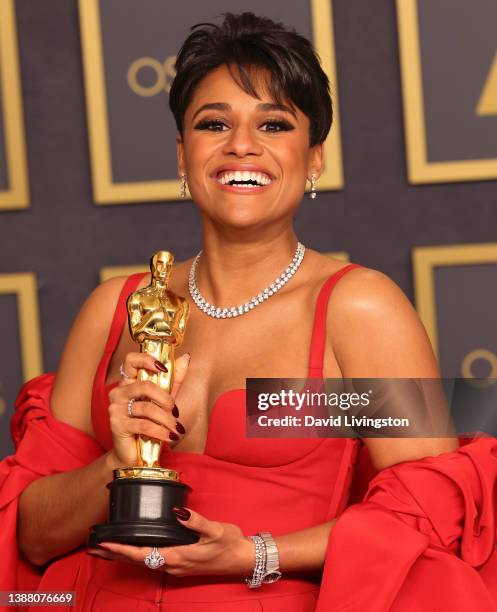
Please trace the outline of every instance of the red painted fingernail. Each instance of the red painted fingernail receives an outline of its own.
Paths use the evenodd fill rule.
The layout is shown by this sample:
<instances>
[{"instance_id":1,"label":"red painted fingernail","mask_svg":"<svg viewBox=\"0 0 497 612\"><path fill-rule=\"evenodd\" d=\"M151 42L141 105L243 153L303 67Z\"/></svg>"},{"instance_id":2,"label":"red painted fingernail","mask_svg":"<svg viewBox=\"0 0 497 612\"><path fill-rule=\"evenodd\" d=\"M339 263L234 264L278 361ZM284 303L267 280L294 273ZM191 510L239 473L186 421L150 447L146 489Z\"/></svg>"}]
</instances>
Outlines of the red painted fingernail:
<instances>
[{"instance_id":1,"label":"red painted fingernail","mask_svg":"<svg viewBox=\"0 0 497 612\"><path fill-rule=\"evenodd\" d=\"M178 418L179 416L179 410L175 403L174 406L172 410L172 413L175 418Z\"/></svg>"},{"instance_id":2,"label":"red painted fingernail","mask_svg":"<svg viewBox=\"0 0 497 612\"><path fill-rule=\"evenodd\" d=\"M183 507L182 508L174 507L173 506L173 510L178 518L182 520L187 520L189 519L191 515L190 511Z\"/></svg>"},{"instance_id":3,"label":"red painted fingernail","mask_svg":"<svg viewBox=\"0 0 497 612\"><path fill-rule=\"evenodd\" d=\"M183 425L178 421L176 423L176 429L179 433L184 434L186 431Z\"/></svg>"},{"instance_id":4,"label":"red painted fingernail","mask_svg":"<svg viewBox=\"0 0 497 612\"><path fill-rule=\"evenodd\" d=\"M179 437L176 433L172 432L169 432L169 438L172 440L178 440L179 438Z\"/></svg>"},{"instance_id":5,"label":"red painted fingernail","mask_svg":"<svg viewBox=\"0 0 497 612\"><path fill-rule=\"evenodd\" d=\"M163 372L167 373L168 371L167 367L159 361L155 359L154 363L155 367L159 370Z\"/></svg>"}]
</instances>

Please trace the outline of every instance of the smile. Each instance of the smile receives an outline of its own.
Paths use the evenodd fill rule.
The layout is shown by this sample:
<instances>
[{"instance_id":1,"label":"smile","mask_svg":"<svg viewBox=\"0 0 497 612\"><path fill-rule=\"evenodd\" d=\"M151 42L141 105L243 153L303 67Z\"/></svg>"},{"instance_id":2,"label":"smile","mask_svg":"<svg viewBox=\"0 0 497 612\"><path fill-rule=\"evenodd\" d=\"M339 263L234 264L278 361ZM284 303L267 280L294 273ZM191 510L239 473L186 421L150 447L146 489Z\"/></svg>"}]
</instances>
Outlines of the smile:
<instances>
[{"instance_id":1,"label":"smile","mask_svg":"<svg viewBox=\"0 0 497 612\"><path fill-rule=\"evenodd\" d=\"M269 176L261 172L237 171L222 171L217 177L217 181L222 185L245 188L260 188L271 184L272 180Z\"/></svg>"}]
</instances>

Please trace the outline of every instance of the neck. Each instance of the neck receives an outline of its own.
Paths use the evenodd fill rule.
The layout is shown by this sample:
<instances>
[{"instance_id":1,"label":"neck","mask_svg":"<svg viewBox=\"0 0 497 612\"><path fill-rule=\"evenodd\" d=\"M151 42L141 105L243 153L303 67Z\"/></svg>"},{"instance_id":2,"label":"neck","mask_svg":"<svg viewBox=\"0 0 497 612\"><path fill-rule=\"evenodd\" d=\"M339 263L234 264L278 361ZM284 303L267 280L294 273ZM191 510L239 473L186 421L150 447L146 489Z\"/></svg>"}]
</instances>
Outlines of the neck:
<instances>
[{"instance_id":1,"label":"neck","mask_svg":"<svg viewBox=\"0 0 497 612\"><path fill-rule=\"evenodd\" d=\"M298 241L293 229L287 233L278 235L270 239L237 241L204 236L204 248L197 266L196 275L197 286L204 297L210 302L221 308L229 307L246 301L259 293L287 268L294 257Z\"/></svg>"},{"instance_id":2,"label":"neck","mask_svg":"<svg viewBox=\"0 0 497 612\"><path fill-rule=\"evenodd\" d=\"M160 278L154 277L152 279L152 286L157 288L162 289L167 287L168 279L164 278Z\"/></svg>"}]
</instances>

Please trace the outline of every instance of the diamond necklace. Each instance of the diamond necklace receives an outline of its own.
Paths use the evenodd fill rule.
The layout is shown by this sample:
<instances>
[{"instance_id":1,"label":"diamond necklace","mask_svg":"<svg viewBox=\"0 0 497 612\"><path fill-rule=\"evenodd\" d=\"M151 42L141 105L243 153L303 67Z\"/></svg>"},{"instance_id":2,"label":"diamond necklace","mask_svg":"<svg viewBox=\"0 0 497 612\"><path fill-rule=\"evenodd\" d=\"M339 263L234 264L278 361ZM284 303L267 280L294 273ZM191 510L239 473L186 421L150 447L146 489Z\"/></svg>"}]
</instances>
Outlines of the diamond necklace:
<instances>
[{"instance_id":1,"label":"diamond necklace","mask_svg":"<svg viewBox=\"0 0 497 612\"><path fill-rule=\"evenodd\" d=\"M202 295L199 290L196 283L196 270L202 251L197 254L192 263L189 274L189 291L192 298L196 305L204 312L208 315L215 318L227 318L236 317L245 314L276 293L291 279L299 267L303 259L305 251L305 247L302 243L298 242L295 254L291 263L275 280L256 296L243 304L223 309L210 304Z\"/></svg>"}]
</instances>

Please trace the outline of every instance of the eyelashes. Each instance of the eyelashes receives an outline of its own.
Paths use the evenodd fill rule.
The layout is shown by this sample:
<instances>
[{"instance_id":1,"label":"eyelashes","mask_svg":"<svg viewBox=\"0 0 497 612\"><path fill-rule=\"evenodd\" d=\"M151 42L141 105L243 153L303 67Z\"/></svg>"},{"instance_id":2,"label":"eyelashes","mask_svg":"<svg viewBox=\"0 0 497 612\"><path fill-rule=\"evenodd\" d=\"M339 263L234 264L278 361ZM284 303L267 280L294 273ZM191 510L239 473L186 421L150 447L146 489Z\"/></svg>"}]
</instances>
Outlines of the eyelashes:
<instances>
[{"instance_id":1,"label":"eyelashes","mask_svg":"<svg viewBox=\"0 0 497 612\"><path fill-rule=\"evenodd\" d=\"M196 126L195 124L195 129L200 130L219 131L223 131L223 127L225 127L225 125L222 121L218 120L201 120Z\"/></svg>"},{"instance_id":2,"label":"eyelashes","mask_svg":"<svg viewBox=\"0 0 497 612\"><path fill-rule=\"evenodd\" d=\"M228 126L223 120L213 119L205 119L196 124L194 129L199 130L220 132L225 131L230 128ZM291 131L295 129L292 124L285 120L279 119L275 120L268 120L261 124L261 127L267 127L261 131L275 133L285 131Z\"/></svg>"},{"instance_id":3,"label":"eyelashes","mask_svg":"<svg viewBox=\"0 0 497 612\"><path fill-rule=\"evenodd\" d=\"M290 131L294 129L293 125L288 122L284 120L273 120L271 121L266 121L263 125L267 126L271 126L271 129L267 129L263 131L273 132L286 131Z\"/></svg>"}]
</instances>

